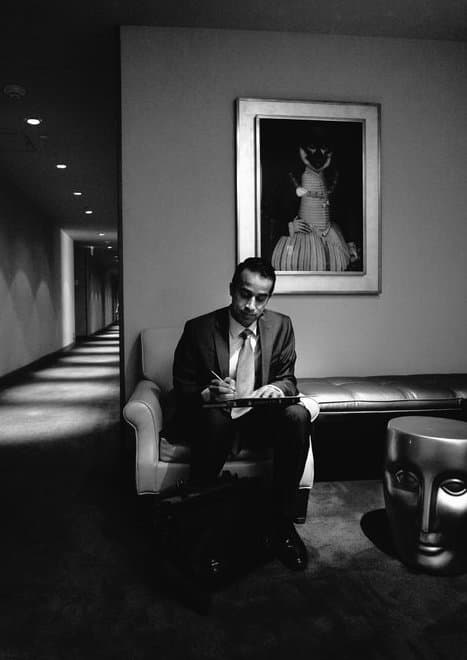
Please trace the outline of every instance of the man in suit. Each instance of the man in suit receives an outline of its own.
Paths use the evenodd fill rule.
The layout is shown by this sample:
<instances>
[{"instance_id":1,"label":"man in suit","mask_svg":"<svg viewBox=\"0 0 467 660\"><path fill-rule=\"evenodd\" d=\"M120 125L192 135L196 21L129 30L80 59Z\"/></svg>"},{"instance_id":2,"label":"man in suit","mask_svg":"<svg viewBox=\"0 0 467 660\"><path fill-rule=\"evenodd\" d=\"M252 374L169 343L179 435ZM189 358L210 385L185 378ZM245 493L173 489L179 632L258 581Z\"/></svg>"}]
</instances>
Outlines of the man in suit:
<instances>
[{"instance_id":1,"label":"man in suit","mask_svg":"<svg viewBox=\"0 0 467 660\"><path fill-rule=\"evenodd\" d=\"M280 397L298 394L294 368L296 358L293 328L289 316L265 309L274 290L276 276L272 266L260 258L251 257L237 266L230 285L231 302L229 306L188 321L175 352L174 363L174 384L178 420L189 424L193 439L191 472L194 483L206 485L216 479L238 437L243 446L272 446L274 451L273 484L274 529L273 535L276 554L291 570L304 570L307 564L307 551L293 524L296 493L309 450L310 416L306 407L296 403L286 406L265 405L246 408L203 407L203 403L223 401L236 396Z\"/></svg>"}]
</instances>

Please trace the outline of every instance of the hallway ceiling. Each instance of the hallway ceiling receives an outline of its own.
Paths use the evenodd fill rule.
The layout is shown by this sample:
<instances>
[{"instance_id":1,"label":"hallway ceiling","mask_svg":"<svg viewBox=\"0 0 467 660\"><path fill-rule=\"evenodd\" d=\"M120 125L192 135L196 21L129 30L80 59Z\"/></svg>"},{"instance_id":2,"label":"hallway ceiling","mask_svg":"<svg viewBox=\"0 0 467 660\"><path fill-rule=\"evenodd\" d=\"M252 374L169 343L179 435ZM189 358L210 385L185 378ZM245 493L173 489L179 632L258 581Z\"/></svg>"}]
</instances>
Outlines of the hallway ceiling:
<instances>
[{"instance_id":1,"label":"hallway ceiling","mask_svg":"<svg viewBox=\"0 0 467 660\"><path fill-rule=\"evenodd\" d=\"M154 0L53 0L13 2L6 0L1 8L0 47L1 74L0 87L0 172L4 181L34 203L48 219L66 229L76 241L97 243L116 239L119 209L119 76L118 25L148 25L312 32L316 33L467 41L467 0L310 0L181 0L171 3ZM13 100L2 92L4 85L17 83L26 89L26 96ZM23 118L38 114L44 121L39 127L28 127ZM57 170L55 166L59 161L68 164L67 170ZM72 196L74 189L83 192L81 197ZM93 210L93 215L85 215L86 208Z\"/></svg>"}]
</instances>

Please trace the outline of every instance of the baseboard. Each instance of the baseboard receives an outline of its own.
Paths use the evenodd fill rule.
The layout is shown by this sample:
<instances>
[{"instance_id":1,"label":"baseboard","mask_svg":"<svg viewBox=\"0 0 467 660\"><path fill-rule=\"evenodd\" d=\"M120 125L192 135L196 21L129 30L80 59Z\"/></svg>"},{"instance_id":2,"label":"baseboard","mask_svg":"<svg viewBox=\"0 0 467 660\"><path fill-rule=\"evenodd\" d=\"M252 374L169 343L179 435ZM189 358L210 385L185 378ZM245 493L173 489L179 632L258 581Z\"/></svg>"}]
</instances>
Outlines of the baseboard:
<instances>
[{"instance_id":1,"label":"baseboard","mask_svg":"<svg viewBox=\"0 0 467 660\"><path fill-rule=\"evenodd\" d=\"M19 380L28 372L44 367L50 362L57 358L62 354L67 352L75 346L75 342L73 342L68 345L56 351L47 354L19 368L0 377L0 389L11 385Z\"/></svg>"}]
</instances>

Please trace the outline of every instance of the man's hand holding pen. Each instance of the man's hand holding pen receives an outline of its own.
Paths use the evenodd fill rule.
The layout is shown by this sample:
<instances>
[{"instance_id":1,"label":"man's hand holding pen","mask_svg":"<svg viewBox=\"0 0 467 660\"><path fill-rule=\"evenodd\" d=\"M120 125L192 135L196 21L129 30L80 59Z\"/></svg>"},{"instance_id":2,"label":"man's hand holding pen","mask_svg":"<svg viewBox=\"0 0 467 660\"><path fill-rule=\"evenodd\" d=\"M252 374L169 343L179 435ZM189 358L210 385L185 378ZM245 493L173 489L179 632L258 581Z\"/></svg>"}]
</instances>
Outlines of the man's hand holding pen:
<instances>
[{"instance_id":1,"label":"man's hand holding pen","mask_svg":"<svg viewBox=\"0 0 467 660\"><path fill-rule=\"evenodd\" d=\"M209 400L213 402L218 401L222 401L232 399L236 397L236 383L234 379L229 377L223 378L211 370L212 375L215 377L210 383L207 389L209 393ZM258 398L279 398L284 396L282 391L277 387L273 385L265 385L252 392L250 396Z\"/></svg>"},{"instance_id":2,"label":"man's hand holding pen","mask_svg":"<svg viewBox=\"0 0 467 660\"><path fill-rule=\"evenodd\" d=\"M231 399L236 396L236 383L234 379L229 377L223 379L214 372L210 372L216 377L210 382L209 386L210 400L213 401L219 401Z\"/></svg>"}]
</instances>

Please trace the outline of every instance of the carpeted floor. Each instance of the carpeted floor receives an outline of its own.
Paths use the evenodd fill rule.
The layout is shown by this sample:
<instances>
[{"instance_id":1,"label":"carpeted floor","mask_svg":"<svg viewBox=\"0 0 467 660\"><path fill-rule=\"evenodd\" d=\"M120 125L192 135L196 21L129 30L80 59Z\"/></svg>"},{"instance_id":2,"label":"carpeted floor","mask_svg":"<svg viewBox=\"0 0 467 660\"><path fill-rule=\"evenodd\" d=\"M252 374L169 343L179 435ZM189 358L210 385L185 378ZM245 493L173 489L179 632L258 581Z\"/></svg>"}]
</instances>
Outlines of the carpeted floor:
<instances>
[{"instance_id":1,"label":"carpeted floor","mask_svg":"<svg viewBox=\"0 0 467 660\"><path fill-rule=\"evenodd\" d=\"M442 578L413 573L392 556L385 523L380 483L373 481L317 483L311 494L308 522L299 528L310 552L310 566L304 574L291 574L275 560L267 563L212 594L189 583L174 567L159 558L157 530L152 526L147 504L128 487L125 453L119 440L118 372L115 352L106 353L104 341L98 362L88 363L85 344L49 367L51 398L36 392L30 402L40 419L39 405L62 406L70 423L40 420L40 435L31 432L31 416L25 415L23 436L18 421L26 410L24 398L13 403L14 386L0 393L1 535L0 660L145 660L149 658L219 660L282 658L305 659L448 660L467 657L467 576ZM62 377L60 368L76 370L102 368L101 378ZM42 374L33 374L22 383L23 391ZM13 405L22 406L15 424L11 421ZM73 385L80 381L79 395L74 399ZM76 406L69 418L69 406Z\"/></svg>"}]
</instances>

